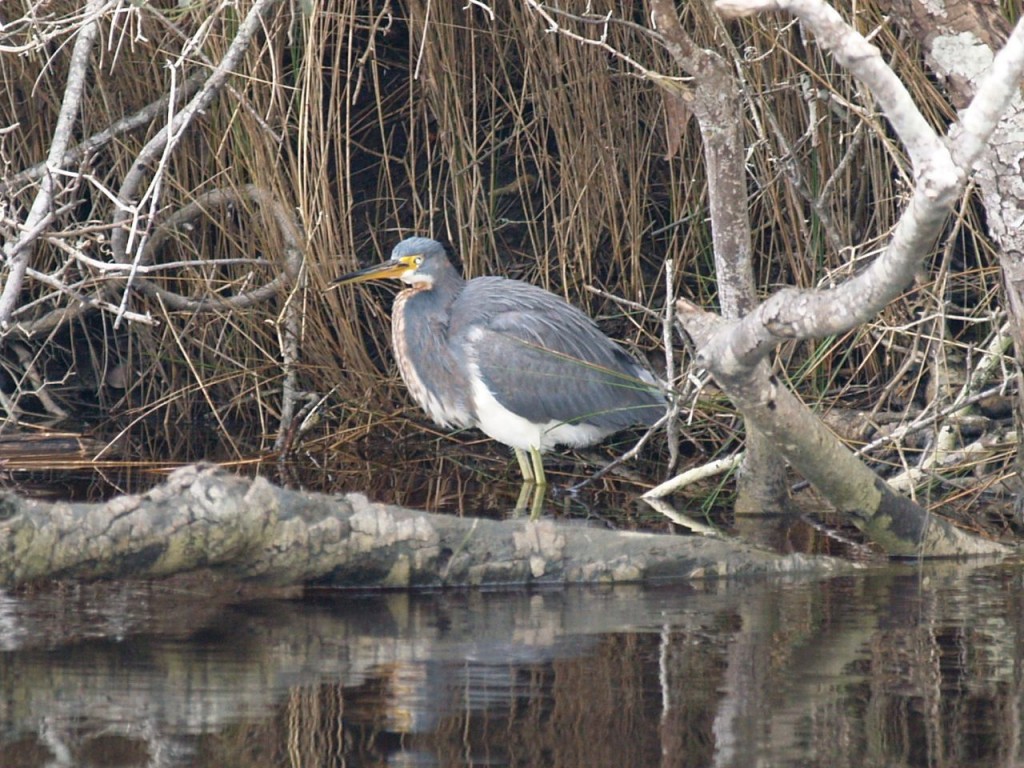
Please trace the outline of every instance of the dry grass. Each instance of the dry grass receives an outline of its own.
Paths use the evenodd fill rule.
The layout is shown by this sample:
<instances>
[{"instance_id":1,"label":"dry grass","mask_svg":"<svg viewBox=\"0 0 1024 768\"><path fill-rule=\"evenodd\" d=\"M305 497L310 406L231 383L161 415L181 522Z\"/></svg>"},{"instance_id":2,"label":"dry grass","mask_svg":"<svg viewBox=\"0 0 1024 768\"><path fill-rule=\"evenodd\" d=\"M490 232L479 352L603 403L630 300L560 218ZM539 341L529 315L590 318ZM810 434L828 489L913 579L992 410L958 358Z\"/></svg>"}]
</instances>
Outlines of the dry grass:
<instances>
[{"instance_id":1,"label":"dry grass","mask_svg":"<svg viewBox=\"0 0 1024 768\"><path fill-rule=\"evenodd\" d=\"M297 384L318 406L320 424L297 436L300 458L320 466L325 486L338 477L329 468L420 429L400 417L415 414L395 374L388 349L389 291L327 291L334 274L383 256L399 238L417 231L451 242L468 275L499 273L541 284L591 311L611 334L658 356L658 319L632 316L585 289L591 285L649 306L663 305L664 259L677 259L675 291L710 306L715 299L700 142L695 126L687 131L677 156L666 160L663 107L658 90L604 51L549 33L525 3L494 4L494 20L480 6L412 0L398 4L343 2L275 5L258 42L226 92L191 126L167 161L158 220L213 189L260 185L294 215L305 236L304 271L277 295L242 311L173 309L155 296L130 292L126 306L157 321L156 325L118 323L110 309L78 314L50 331L7 343L4 388L28 415L43 410L11 345L25 346L65 409L105 422L121 456L240 459L272 450L282 407L282 327L288 306L299 309ZM844 278L884 245L908 192L907 161L867 95L791 22L780 17L722 25L701 2L685 3L683 23L699 44L732 56L745 88L751 206L759 288L765 294L781 285L820 286ZM825 412L838 408L909 412L924 405L934 359L954 351L969 359L997 329L999 278L978 207L969 198L916 285L869 326L843 337L780 349L779 366L804 398ZM186 56L177 82L223 56L241 14L206 1L187 6L143 7L101 25L103 49L85 99L80 136L90 136L159 98L171 83L166 61ZM259 258L259 263L181 266L153 278L164 289L189 297L236 295L266 283L286 268L280 227L255 205L212 214L170 239L154 257L160 262ZM102 260L113 203L101 190L116 190L141 148L163 122L159 119L96 150L82 169L91 174L61 196L55 238L40 244L32 267L119 304L124 283L72 261L56 241L72 242ZM0 102L0 126L18 125L2 137L2 158L13 173L44 157L62 95L68 46L0 56L0 75L9 86ZM947 124L954 112L921 68L919 53L871 3L839 5L882 48L937 126ZM703 399L689 429L686 451L692 462L737 448L737 422L712 398ZM652 68L671 73L666 57L637 28L612 23L607 41ZM69 303L69 297L30 279L19 319L38 318ZM31 205L35 182L5 187L6 231L14 215ZM79 5L65 1L47 6L58 19ZM595 14L621 11L607 0L589 4ZM578 24L576 31L595 38L602 28Z\"/></svg>"}]
</instances>

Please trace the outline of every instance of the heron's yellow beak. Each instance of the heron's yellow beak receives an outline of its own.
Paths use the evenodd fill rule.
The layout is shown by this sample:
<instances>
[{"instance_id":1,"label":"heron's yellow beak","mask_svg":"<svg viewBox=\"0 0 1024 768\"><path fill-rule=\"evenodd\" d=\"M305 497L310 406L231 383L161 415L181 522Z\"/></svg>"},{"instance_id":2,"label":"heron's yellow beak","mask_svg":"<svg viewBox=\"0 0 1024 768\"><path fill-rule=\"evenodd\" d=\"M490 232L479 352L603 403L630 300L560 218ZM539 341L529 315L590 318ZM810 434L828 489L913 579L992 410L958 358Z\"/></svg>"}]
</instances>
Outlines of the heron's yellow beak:
<instances>
[{"instance_id":1,"label":"heron's yellow beak","mask_svg":"<svg viewBox=\"0 0 1024 768\"><path fill-rule=\"evenodd\" d=\"M416 269L415 255L406 255L399 258L390 260L377 265L373 265L342 275L331 282L335 285L343 285L354 284L368 281L392 278L399 278L407 272Z\"/></svg>"}]
</instances>

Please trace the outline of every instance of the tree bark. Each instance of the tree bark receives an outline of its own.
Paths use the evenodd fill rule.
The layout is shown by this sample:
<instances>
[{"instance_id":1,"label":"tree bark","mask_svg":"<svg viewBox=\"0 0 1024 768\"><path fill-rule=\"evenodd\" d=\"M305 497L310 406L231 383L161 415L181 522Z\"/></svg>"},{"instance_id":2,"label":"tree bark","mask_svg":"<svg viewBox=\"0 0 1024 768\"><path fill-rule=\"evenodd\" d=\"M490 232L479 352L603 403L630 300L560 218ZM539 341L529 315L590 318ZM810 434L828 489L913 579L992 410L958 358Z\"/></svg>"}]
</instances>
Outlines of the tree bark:
<instances>
[{"instance_id":1,"label":"tree bark","mask_svg":"<svg viewBox=\"0 0 1024 768\"><path fill-rule=\"evenodd\" d=\"M725 318L740 318L756 305L756 295L742 123L737 117L742 111L739 88L727 62L716 53L698 48L680 24L674 4L669 0L649 0L651 26L662 36L663 44L680 68L693 76L692 90L684 91L674 80L661 82L666 100L670 136L679 137L690 112L695 116L701 133L708 188L709 212L715 263L716 283L721 313ZM745 425L746 451L738 477L735 510L736 514L757 514L785 512L790 510L785 462L756 428L747 421Z\"/></svg>"},{"instance_id":2,"label":"tree bark","mask_svg":"<svg viewBox=\"0 0 1024 768\"><path fill-rule=\"evenodd\" d=\"M735 15L788 9L813 32L819 44L869 87L913 162L916 183L912 196L885 252L860 273L831 290L782 290L739 320L730 322L713 318L687 302L679 302L679 321L698 346L697 362L708 370L744 416L770 437L781 454L890 554L902 556L952 556L1001 551L999 544L975 539L944 525L915 503L897 497L877 476L853 457L796 398L768 375L763 363L776 345L787 340L817 338L843 332L873 317L910 283L923 255L929 252L964 188L968 172L983 152L1000 116L1015 96L1024 66L1024 22L1019 24L979 86L977 96L950 132L952 140L945 143L928 124L904 86L871 45L821 0L718 0L718 9Z\"/></svg>"},{"instance_id":3,"label":"tree bark","mask_svg":"<svg viewBox=\"0 0 1024 768\"><path fill-rule=\"evenodd\" d=\"M208 568L245 580L272 585L313 584L355 588L460 587L503 584L536 585L634 582L655 579L690 579L799 571L834 572L848 566L836 560L798 555L780 556L738 543L707 538L617 532L545 521L496 521L426 513L370 502L358 492L337 497L282 489L261 478L245 479L211 467L191 466L175 471L166 483L141 496L123 496L100 504L47 503L6 494L0 501L0 588L11 588L54 579L154 578Z\"/></svg>"},{"instance_id":4,"label":"tree bark","mask_svg":"<svg viewBox=\"0 0 1024 768\"><path fill-rule=\"evenodd\" d=\"M895 19L921 42L926 54L926 63L935 74L943 79L953 104L959 108L968 105L976 94L980 80L992 62L996 51L1003 46L1010 34L1010 25L996 3L973 0L950 0L940 6L921 0L892 0L880 3L891 10ZM1005 303L1018 364L1024 363L1024 229L1020 225L1024 218L1024 124L1024 102L1018 96L996 127L988 147L977 160L975 176L990 235L997 246L1003 278ZM1024 434L1024 382L1018 382L1014 424L1018 435ZM1024 453L1018 447L1017 460L1018 507L1023 504Z\"/></svg>"},{"instance_id":5,"label":"tree bark","mask_svg":"<svg viewBox=\"0 0 1024 768\"><path fill-rule=\"evenodd\" d=\"M727 377L716 377L739 411L766 436L776 449L848 519L890 555L901 557L937 557L985 555L1009 551L999 543L972 536L897 494L877 475L860 461L819 418L762 366L756 366L748 371ZM704 345L724 321L682 299L677 306L680 320L698 346Z\"/></svg>"}]
</instances>

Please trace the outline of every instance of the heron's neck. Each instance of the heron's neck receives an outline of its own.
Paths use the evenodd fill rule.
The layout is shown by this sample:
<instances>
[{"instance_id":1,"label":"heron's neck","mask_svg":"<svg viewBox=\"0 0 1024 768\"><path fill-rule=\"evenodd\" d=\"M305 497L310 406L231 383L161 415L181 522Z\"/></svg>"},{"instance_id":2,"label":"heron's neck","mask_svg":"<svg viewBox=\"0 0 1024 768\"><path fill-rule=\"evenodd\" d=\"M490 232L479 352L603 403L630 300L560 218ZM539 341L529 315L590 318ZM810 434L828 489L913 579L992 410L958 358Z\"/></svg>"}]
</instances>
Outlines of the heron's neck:
<instances>
[{"instance_id":1,"label":"heron's neck","mask_svg":"<svg viewBox=\"0 0 1024 768\"><path fill-rule=\"evenodd\" d=\"M408 290L410 298L420 294L422 301L428 301L437 306L446 308L453 303L465 286L465 280L452 268L438 275L431 284L412 285Z\"/></svg>"},{"instance_id":2,"label":"heron's neck","mask_svg":"<svg viewBox=\"0 0 1024 768\"><path fill-rule=\"evenodd\" d=\"M455 355L450 343L450 310L465 282L456 274L456 280L435 280L432 287L413 285L396 295L393 314L392 337L396 362L412 396L438 424L445 426L469 427L475 424L472 406L469 400L470 384L466 377L465 360Z\"/></svg>"}]
</instances>

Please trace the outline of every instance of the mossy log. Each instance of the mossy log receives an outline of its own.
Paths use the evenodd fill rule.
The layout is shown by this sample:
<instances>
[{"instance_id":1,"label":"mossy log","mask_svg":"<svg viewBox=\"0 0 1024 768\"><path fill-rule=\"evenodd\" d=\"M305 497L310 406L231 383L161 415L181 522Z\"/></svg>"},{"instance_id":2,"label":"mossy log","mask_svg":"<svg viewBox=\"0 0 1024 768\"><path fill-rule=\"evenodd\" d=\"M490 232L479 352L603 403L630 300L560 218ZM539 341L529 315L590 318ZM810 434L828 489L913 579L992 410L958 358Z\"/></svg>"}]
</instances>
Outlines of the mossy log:
<instances>
[{"instance_id":1,"label":"mossy log","mask_svg":"<svg viewBox=\"0 0 1024 768\"><path fill-rule=\"evenodd\" d=\"M50 503L7 494L0 503L0 586L9 588L58 579L154 578L208 568L247 581L276 585L316 584L352 588L458 587L507 584L524 586L698 578L802 571L834 572L849 566L833 559L769 553L740 543L698 537L618 532L547 521L496 521L427 513L371 502L358 492L335 496L282 489L261 478L243 478L209 466L189 466L175 471L165 483L144 494L119 497L103 503Z\"/></svg>"}]
</instances>

